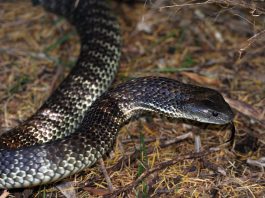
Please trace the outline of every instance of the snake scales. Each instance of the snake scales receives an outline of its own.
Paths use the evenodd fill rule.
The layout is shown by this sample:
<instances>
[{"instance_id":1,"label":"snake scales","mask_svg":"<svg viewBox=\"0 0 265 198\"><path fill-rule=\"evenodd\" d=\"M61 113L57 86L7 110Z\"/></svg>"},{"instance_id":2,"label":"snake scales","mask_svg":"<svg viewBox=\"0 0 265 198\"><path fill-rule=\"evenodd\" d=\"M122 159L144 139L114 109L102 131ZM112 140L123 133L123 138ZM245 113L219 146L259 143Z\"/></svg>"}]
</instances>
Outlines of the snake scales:
<instances>
[{"instance_id":1,"label":"snake scales","mask_svg":"<svg viewBox=\"0 0 265 198\"><path fill-rule=\"evenodd\" d=\"M210 89L182 83L170 79L159 77L145 77L132 80L118 86L101 95L110 85L114 78L119 63L120 53L120 41L119 26L108 5L104 0L33 0L33 4L41 4L45 9L67 18L76 28L81 40L81 50L76 65L68 76L51 96L35 114L21 125L4 134L0 138L0 188L14 188L29 187L56 181L78 172L93 165L96 161L110 151L115 143L116 136L121 127L133 117L145 112L156 112L170 117L185 118L207 123L220 124L225 124L233 120L233 114L229 106L217 91Z\"/></svg>"}]
</instances>

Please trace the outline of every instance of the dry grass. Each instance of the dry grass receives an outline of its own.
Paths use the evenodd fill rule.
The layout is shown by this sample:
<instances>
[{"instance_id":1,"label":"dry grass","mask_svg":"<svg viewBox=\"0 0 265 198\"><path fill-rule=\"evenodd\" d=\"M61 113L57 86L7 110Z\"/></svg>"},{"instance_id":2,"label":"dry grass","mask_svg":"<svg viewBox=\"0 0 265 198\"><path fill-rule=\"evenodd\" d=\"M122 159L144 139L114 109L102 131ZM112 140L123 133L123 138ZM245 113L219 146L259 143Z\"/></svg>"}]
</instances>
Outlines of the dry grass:
<instances>
[{"instance_id":1,"label":"dry grass","mask_svg":"<svg viewBox=\"0 0 265 198\"><path fill-rule=\"evenodd\" d=\"M150 187L148 197L265 197L265 185L264 174L258 167L249 166L246 162L246 158L257 159L265 155L265 77L264 38L263 34L252 37L265 29L261 6L259 15L251 15L252 8L235 4L209 4L165 7L163 3L145 7L142 3L131 7L125 4L114 6L121 23L123 38L123 56L116 84L137 76L158 75L173 78L178 80L215 88L223 93L231 101L231 105L237 110L235 120L237 131L235 146L232 152L229 148L223 148L219 151L209 155L205 159L225 171L226 175L222 174L209 166L203 166L201 161L195 159L183 160L176 164L159 171L148 178L127 196L134 197L138 192L140 197L144 197L145 186ZM47 13L40 8L33 8L28 1L5 1L0 4L0 116L0 121L3 131L18 124L32 114L44 101L63 78L73 65L79 51L78 38L73 28L62 19ZM218 146L224 142L226 130L199 129L180 122L174 122L158 118L152 119L148 117L131 123L123 128L120 134L112 156L105 160L106 166L111 167L123 156L123 152L133 151L136 145L141 145L138 139L140 131L144 136L145 141L151 138L162 138L171 139L182 134L192 131L200 131L204 149ZM154 148L148 155L139 156L137 160L117 171L109 171L112 183L116 189L122 187L135 181L140 164L144 161L144 167L150 169L165 161L194 150L193 141L187 140L164 148L160 148L158 140L143 144L147 148ZM106 193L107 187L98 165L67 180L76 181L76 187L79 197L96 197L102 193ZM62 196L58 190L51 186L38 189L34 192L34 196ZM132 142L127 144L128 136L135 138Z\"/></svg>"}]
</instances>

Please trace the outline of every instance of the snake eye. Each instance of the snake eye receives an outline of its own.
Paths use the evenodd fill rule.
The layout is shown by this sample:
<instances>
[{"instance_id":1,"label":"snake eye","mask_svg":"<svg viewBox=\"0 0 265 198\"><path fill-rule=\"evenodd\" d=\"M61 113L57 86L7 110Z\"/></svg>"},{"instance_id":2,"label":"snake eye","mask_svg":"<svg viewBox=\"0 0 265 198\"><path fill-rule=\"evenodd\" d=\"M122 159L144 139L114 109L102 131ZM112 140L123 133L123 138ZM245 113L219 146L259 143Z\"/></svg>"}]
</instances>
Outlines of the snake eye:
<instances>
[{"instance_id":1,"label":"snake eye","mask_svg":"<svg viewBox=\"0 0 265 198\"><path fill-rule=\"evenodd\" d=\"M219 116L218 115L218 113L214 111L213 110L212 115L215 117Z\"/></svg>"}]
</instances>

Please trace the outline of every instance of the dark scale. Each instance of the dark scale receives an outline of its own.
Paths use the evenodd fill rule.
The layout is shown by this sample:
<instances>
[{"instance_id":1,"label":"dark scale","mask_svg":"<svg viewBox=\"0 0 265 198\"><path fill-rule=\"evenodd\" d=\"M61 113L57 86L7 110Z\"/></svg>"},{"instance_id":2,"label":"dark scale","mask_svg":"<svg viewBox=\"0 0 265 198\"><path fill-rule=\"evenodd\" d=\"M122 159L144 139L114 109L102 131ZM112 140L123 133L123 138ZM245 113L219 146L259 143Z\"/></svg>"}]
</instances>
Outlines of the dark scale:
<instances>
[{"instance_id":1,"label":"dark scale","mask_svg":"<svg viewBox=\"0 0 265 198\"><path fill-rule=\"evenodd\" d=\"M120 41L119 26L115 18L111 13L105 1L90 1L80 0L76 8L74 3L77 1L65 0L56 2L51 0L34 0L35 5L39 4L48 10L57 14L62 15L69 19L72 24L76 26L80 36L82 45L87 46L81 50L79 59L70 74L57 89L43 106L31 117L31 121L36 120L39 126L34 128L34 131L25 129L22 135L21 127L16 128L0 137L0 148L9 148L11 140L16 139L16 144L12 144L12 148L22 147L29 144L22 140L27 136L31 136L31 144L37 144L53 140L64 137L74 132L83 118L84 114L97 97L101 95L109 86L113 80L119 63L120 53ZM60 114L60 118L55 122L50 119L48 115L41 120L39 115L47 109L56 114ZM113 48L103 48L94 41L100 40ZM90 65L99 68L97 73L91 72ZM104 57L92 56L96 53L104 55ZM96 82L105 82L98 87ZM24 128L30 127L30 123L29 127L26 120ZM88 20L82 20L82 27L80 21L81 18L85 18ZM76 106L84 107L87 109L76 108ZM94 84L97 90L92 89ZM78 80L79 75L83 81ZM69 100L71 104L66 105ZM36 137L31 134L38 134ZM48 132L53 135L47 135ZM107 70L109 74L105 74ZM93 21L98 21L98 24ZM116 50L112 51L114 47ZM86 98L90 98L88 101ZM111 30L112 34L109 33ZM98 52L96 51L102 49ZM114 65L110 63L115 63Z\"/></svg>"},{"instance_id":2,"label":"dark scale","mask_svg":"<svg viewBox=\"0 0 265 198\"><path fill-rule=\"evenodd\" d=\"M214 90L181 83L170 79L159 77L147 77L135 79L120 85L100 96L111 84L116 73L120 57L120 41L119 26L105 0L33 0L34 5L41 5L46 9L56 14L66 17L76 28L81 40L81 50L80 55L75 66L68 76L51 96L33 116L22 124L0 137L0 188L22 188L45 184L65 178L93 165L98 159L105 155L113 148L117 134L121 127L134 117L150 111L171 117L191 119L206 123L221 124L229 123L233 118L233 114L229 106L218 92Z\"/></svg>"}]
</instances>

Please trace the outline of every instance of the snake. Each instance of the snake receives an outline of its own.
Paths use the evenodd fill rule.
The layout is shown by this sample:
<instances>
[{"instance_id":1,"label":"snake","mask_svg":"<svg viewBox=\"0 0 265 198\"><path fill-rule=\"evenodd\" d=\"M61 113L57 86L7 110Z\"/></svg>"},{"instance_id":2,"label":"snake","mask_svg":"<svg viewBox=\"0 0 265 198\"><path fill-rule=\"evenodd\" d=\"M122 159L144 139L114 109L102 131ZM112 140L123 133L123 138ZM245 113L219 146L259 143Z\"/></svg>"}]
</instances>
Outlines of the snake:
<instances>
[{"instance_id":1,"label":"snake","mask_svg":"<svg viewBox=\"0 0 265 198\"><path fill-rule=\"evenodd\" d=\"M233 120L234 114L230 107L219 92L213 89L180 82L176 80L157 76L139 77L110 88L118 69L121 53L121 39L119 23L108 2L104 0L32 0L33 5L40 5L48 11L64 17L75 27L80 39L81 46L80 53L75 65L69 74L52 94L32 116L16 127L5 133L0 138L0 189L24 188L42 185L63 179L90 167L112 150L118 133L122 127L132 119L147 113L155 113L174 118L182 118L200 122L221 125L229 123Z\"/></svg>"}]
</instances>

